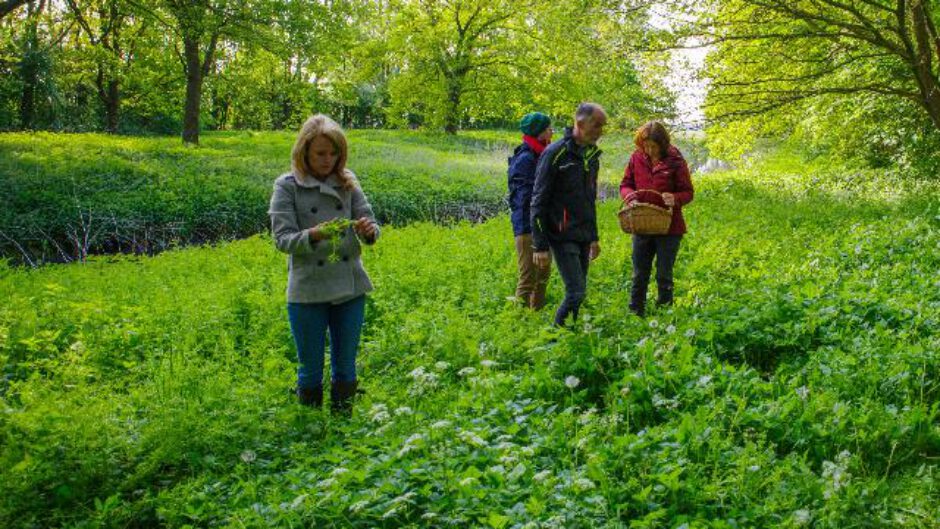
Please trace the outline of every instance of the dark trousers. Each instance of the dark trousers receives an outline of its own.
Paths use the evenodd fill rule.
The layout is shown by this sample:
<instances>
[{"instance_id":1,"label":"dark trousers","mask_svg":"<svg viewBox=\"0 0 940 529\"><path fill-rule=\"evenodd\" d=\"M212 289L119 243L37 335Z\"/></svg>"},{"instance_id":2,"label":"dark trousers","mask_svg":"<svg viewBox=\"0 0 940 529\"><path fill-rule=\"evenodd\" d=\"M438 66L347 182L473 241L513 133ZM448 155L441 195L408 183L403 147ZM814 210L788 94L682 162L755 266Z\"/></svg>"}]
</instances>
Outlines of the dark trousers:
<instances>
[{"instance_id":1,"label":"dark trousers","mask_svg":"<svg viewBox=\"0 0 940 529\"><path fill-rule=\"evenodd\" d=\"M673 276L673 269L680 245L682 235L633 235L633 277L630 307L634 312L642 313L645 309L647 294L654 257L656 261L656 278L658 290L657 304L672 304L674 295Z\"/></svg>"},{"instance_id":2,"label":"dark trousers","mask_svg":"<svg viewBox=\"0 0 940 529\"><path fill-rule=\"evenodd\" d=\"M587 275L590 261L589 255L590 249L590 243L561 242L551 242L551 249L558 272L565 286L565 296L555 315L554 323L559 326L564 326L566 318L571 315L573 321L577 319L578 312L586 294Z\"/></svg>"}]
</instances>

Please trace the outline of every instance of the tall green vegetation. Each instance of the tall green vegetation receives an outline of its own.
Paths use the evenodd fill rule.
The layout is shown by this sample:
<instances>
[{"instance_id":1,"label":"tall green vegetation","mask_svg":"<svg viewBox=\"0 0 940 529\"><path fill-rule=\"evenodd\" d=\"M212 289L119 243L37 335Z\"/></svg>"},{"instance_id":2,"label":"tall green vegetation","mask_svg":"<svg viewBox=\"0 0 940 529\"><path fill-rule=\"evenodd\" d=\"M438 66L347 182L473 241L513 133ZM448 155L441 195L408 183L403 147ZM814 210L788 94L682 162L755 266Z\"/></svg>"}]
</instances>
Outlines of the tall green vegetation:
<instances>
[{"instance_id":1,"label":"tall green vegetation","mask_svg":"<svg viewBox=\"0 0 940 529\"><path fill-rule=\"evenodd\" d=\"M567 5L541 0L442 0L338 1L334 2L267 0L95 0L91 2L32 0L0 19L0 65L7 74L0 85L0 108L18 107L19 112L0 112L0 129L102 130L108 132L181 132L186 143L198 143L200 130L240 128L269 129L295 128L310 111L330 112L348 126L424 126L453 133L462 128L509 124L537 106L560 116L570 114L574 104L586 98L596 99L619 115L669 114L670 107L661 88L643 77L626 45L643 27L644 11L626 13L620 1L594 0Z\"/></svg>"},{"instance_id":2,"label":"tall green vegetation","mask_svg":"<svg viewBox=\"0 0 940 529\"><path fill-rule=\"evenodd\" d=\"M337 420L298 406L289 390L294 378L293 348L284 306L285 260L268 237L164 253L158 257L93 258L85 265L55 265L37 270L0 266L0 519L4 527L396 527L587 528L764 527L833 529L857 526L933 529L940 518L940 283L940 211L936 184L837 165L807 165L793 155L758 161L752 169L701 177L687 215L690 228L677 264L677 305L643 320L628 317L630 244L617 226L615 201L600 206L602 256L591 265L588 301L578 325L562 334L549 329L550 311L530 313L505 300L516 284L511 229L505 216L478 225L392 227L363 255L377 288L370 296L359 371L365 392L351 420ZM564 289L556 273L548 290L552 303L560 301Z\"/></svg>"},{"instance_id":3,"label":"tall green vegetation","mask_svg":"<svg viewBox=\"0 0 940 529\"><path fill-rule=\"evenodd\" d=\"M675 23L673 37L679 37L681 45L711 46L704 75L711 81L704 109L709 120L712 145L724 155L738 155L753 146L756 138L792 136L803 143L842 156L864 158L876 164L901 163L921 170L924 174L937 175L940 161L936 154L940 141L940 6L935 0L802 0L782 2L773 0L712 0L705 2L677 0L662 3L667 11L683 15Z\"/></svg>"}]
</instances>

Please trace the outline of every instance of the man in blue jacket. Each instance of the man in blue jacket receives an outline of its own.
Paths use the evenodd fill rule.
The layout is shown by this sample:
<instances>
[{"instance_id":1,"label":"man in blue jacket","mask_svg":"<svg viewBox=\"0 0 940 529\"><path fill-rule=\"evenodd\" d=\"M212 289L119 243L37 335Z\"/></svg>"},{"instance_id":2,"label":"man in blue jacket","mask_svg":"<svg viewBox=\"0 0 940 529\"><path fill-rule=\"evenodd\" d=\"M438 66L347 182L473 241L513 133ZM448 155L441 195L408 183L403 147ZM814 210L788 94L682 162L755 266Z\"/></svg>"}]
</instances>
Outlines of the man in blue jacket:
<instances>
[{"instance_id":1,"label":"man in blue jacket","mask_svg":"<svg viewBox=\"0 0 940 529\"><path fill-rule=\"evenodd\" d=\"M564 138L549 145L542 154L537 166L530 211L533 233L534 262L538 265L550 262L550 249L565 287L565 298L556 312L554 323L563 327L569 314L575 320L586 294L587 274L590 261L596 259L600 252L596 213L597 183L601 151L596 144L602 133L608 117L601 106L593 103L582 103L576 110L574 127L566 129Z\"/></svg>"},{"instance_id":2,"label":"man in blue jacket","mask_svg":"<svg viewBox=\"0 0 940 529\"><path fill-rule=\"evenodd\" d=\"M509 158L508 183L512 224L518 261L518 280L515 297L531 309L539 310L545 303L545 292L550 273L550 260L537 267L533 259L533 246L530 216L530 206L537 164L540 156L550 142L553 134L550 117L542 113L534 112L523 117L520 123L520 129L523 134L523 141L515 150L513 156Z\"/></svg>"}]
</instances>

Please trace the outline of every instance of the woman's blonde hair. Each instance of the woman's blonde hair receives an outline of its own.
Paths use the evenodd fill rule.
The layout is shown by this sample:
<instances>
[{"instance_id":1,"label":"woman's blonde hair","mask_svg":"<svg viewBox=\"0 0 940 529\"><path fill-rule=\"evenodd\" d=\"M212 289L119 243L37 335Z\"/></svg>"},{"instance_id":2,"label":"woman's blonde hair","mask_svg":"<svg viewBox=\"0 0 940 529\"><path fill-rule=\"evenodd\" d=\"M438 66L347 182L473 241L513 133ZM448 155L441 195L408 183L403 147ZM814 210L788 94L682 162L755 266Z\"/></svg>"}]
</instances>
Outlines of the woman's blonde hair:
<instances>
[{"instance_id":1,"label":"woman's blonde hair","mask_svg":"<svg viewBox=\"0 0 940 529\"><path fill-rule=\"evenodd\" d=\"M351 172L346 169L348 150L347 139L340 125L324 114L317 114L308 118L302 126L292 149L291 160L292 171L295 177L301 179L313 177L313 173L309 165L308 152L311 144L316 137L323 135L332 143L338 154L338 159L333 170L344 189L350 190L356 186L356 181Z\"/></svg>"}]
</instances>

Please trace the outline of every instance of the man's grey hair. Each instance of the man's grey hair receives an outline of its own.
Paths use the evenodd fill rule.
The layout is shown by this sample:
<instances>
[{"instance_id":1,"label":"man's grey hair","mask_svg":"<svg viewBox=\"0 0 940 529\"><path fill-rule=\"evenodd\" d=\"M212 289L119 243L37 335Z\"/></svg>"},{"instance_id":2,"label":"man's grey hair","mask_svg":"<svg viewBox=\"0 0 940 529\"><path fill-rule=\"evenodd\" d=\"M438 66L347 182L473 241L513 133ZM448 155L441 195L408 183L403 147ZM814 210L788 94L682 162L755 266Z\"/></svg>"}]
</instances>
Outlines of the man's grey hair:
<instances>
[{"instance_id":1,"label":"man's grey hair","mask_svg":"<svg viewBox=\"0 0 940 529\"><path fill-rule=\"evenodd\" d=\"M576 122L582 123L593 119L598 113L605 114L604 109L599 104L588 102L582 102L578 107L576 111L575 118Z\"/></svg>"}]
</instances>

